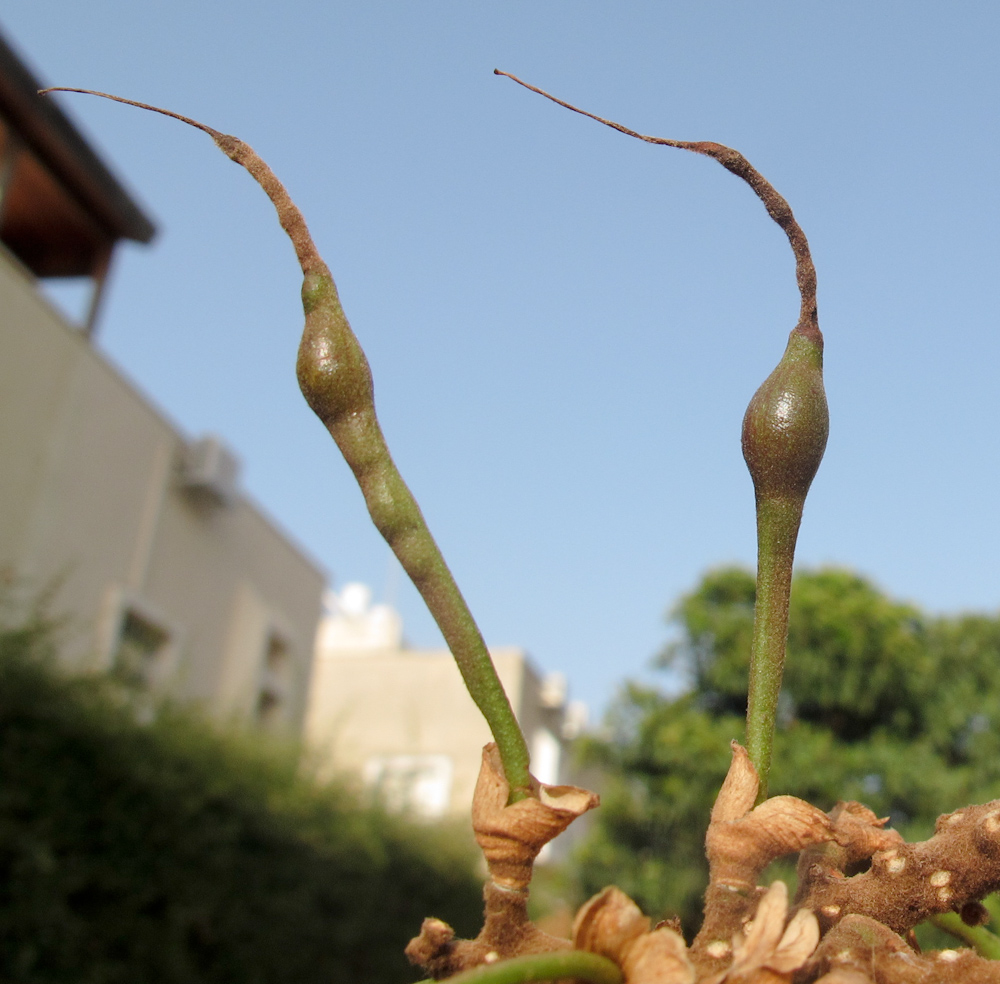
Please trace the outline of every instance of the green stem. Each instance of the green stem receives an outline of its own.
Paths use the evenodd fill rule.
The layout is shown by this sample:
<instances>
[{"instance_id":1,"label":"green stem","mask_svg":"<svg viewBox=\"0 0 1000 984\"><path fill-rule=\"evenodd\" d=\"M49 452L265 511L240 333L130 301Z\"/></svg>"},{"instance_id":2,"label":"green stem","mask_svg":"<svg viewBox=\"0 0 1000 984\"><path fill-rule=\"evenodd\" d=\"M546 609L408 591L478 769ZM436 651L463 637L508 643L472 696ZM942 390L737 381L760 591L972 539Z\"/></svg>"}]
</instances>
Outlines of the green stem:
<instances>
[{"instance_id":1,"label":"green stem","mask_svg":"<svg viewBox=\"0 0 1000 984\"><path fill-rule=\"evenodd\" d=\"M788 613L794 552L803 509L803 500L757 496L758 562L755 613L750 665L746 735L747 751L760 777L757 803L766 800L775 725L787 643Z\"/></svg>"},{"instance_id":2,"label":"green stem","mask_svg":"<svg viewBox=\"0 0 1000 984\"><path fill-rule=\"evenodd\" d=\"M325 266L309 270L302 287L306 321L298 360L298 377L303 394L329 431L357 479L374 525L386 540L421 595L442 632L460 670L467 689L487 721L496 742L513 802L531 795L528 749L480 632L414 498L393 461L376 417L369 365L342 309L332 276Z\"/></svg>"},{"instance_id":3,"label":"green stem","mask_svg":"<svg viewBox=\"0 0 1000 984\"><path fill-rule=\"evenodd\" d=\"M564 950L539 954L531 954L479 966L448 978L448 984L520 984L569 978L594 984L623 984L622 970L611 960L590 952L575 950ZM419 984L435 984L431 979Z\"/></svg>"},{"instance_id":4,"label":"green stem","mask_svg":"<svg viewBox=\"0 0 1000 984\"><path fill-rule=\"evenodd\" d=\"M935 926L971 946L983 957L992 960L1000 960L1000 937L981 926L968 926L956 912L948 912L933 916L928 920Z\"/></svg>"}]
</instances>

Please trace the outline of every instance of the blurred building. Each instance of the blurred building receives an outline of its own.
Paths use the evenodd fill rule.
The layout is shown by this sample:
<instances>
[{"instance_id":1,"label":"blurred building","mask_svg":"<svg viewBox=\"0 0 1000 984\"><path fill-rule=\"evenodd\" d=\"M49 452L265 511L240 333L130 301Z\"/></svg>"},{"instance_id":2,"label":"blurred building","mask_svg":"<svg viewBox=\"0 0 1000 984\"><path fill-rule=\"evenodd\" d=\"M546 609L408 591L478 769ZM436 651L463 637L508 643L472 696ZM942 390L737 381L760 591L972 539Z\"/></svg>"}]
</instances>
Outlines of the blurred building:
<instances>
[{"instance_id":1,"label":"blurred building","mask_svg":"<svg viewBox=\"0 0 1000 984\"><path fill-rule=\"evenodd\" d=\"M345 771L359 776L391 808L404 809L428 819L468 815L480 763L482 745L491 740L489 729L465 688L449 650L418 650L405 647L400 616L387 605L373 605L368 587L348 583L338 595L330 591L317 639L316 656L306 721L306 738L323 776ZM567 700L567 682L563 674L540 675L521 648L491 648L491 655L531 751L533 774L545 784L570 783L568 745L586 723L586 706Z\"/></svg>"},{"instance_id":2,"label":"blurred building","mask_svg":"<svg viewBox=\"0 0 1000 984\"><path fill-rule=\"evenodd\" d=\"M301 728L324 579L323 573L239 489L237 460L216 437L189 441L91 344L106 273L120 240L150 241L154 226L54 102L35 95L40 83L0 38L0 566L33 591L52 590L52 610L68 617L62 654L74 668L112 670L128 683L201 703L220 718L237 717L296 732ZM71 324L44 298L41 279L87 277L93 292L82 325Z\"/></svg>"}]
</instances>

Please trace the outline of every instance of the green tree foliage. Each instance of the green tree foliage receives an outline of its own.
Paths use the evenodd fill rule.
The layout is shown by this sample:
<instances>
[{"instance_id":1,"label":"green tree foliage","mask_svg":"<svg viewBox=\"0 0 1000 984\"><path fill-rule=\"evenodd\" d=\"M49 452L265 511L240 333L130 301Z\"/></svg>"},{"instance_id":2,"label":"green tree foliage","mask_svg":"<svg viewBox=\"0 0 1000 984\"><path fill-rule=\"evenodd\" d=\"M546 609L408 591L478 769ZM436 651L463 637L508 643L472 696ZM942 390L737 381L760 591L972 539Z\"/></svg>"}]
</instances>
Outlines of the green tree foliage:
<instances>
[{"instance_id":1,"label":"green tree foliage","mask_svg":"<svg viewBox=\"0 0 1000 984\"><path fill-rule=\"evenodd\" d=\"M45 667L39 655L51 648L45 626L36 622L0 632L0 979L6 982L96 984L305 984L336 981L404 982L414 978L401 950L429 912L446 919L461 932L475 933L482 893L465 840L413 829L375 809L363 809L341 790L320 791L299 775L292 756L266 752L235 736L223 737L189 716L165 707L151 725L137 725L133 707L100 679L64 680Z\"/></svg>"},{"instance_id":2,"label":"green tree foliage","mask_svg":"<svg viewBox=\"0 0 1000 984\"><path fill-rule=\"evenodd\" d=\"M885 595L873 583L847 570L825 569L797 574L792 588L788 651L770 793L797 795L828 810L840 798L864 801L909 838L928 836L939 813L1000 796L1000 616L935 617ZM680 913L689 931L699 923L702 890L708 881L702 846L710 808L729 764L729 740L742 740L755 590L753 575L737 567L712 570L669 614L681 634L658 658L659 666L687 674L691 688L680 697L667 697L652 689L629 684L611 712L607 737L589 742L584 755L605 770L610 786L593 831L578 855L583 891L589 893L615 881L650 913Z\"/></svg>"}]
</instances>

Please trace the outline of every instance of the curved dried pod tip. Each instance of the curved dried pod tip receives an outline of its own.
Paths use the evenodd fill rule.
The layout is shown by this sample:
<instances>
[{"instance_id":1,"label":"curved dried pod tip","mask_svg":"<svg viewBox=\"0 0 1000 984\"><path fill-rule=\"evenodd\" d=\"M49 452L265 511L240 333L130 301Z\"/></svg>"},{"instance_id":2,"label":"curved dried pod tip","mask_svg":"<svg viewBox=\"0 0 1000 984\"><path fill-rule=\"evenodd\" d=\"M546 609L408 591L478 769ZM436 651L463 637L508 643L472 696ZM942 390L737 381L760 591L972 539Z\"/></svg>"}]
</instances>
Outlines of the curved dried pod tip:
<instances>
[{"instance_id":1,"label":"curved dried pod tip","mask_svg":"<svg viewBox=\"0 0 1000 984\"><path fill-rule=\"evenodd\" d=\"M685 150L710 157L751 186L774 221L785 232L794 255L801 313L779 364L753 396L744 418L742 436L743 452L755 487L758 533L758 579L747 718L747 747L761 777L758 803L766 798L775 720L787 639L787 618L793 556L806 494L825 450L828 431L828 413L822 378L823 338L818 325L816 297L816 275L807 240L788 203L742 154L730 147L710 141L683 141L646 135L572 105L498 68L494 74L504 76L565 108L646 143Z\"/></svg>"},{"instance_id":2,"label":"curved dried pod tip","mask_svg":"<svg viewBox=\"0 0 1000 984\"><path fill-rule=\"evenodd\" d=\"M543 847L569 826L577 817L599 805L599 796L587 790L572 786L549 786L540 784L532 778L533 796L509 803L509 788L496 745L491 743L484 747L481 768L473 800L472 821L475 837L485 857L492 881L502 889L514 892L526 892L531 879L534 860Z\"/></svg>"},{"instance_id":3,"label":"curved dried pod tip","mask_svg":"<svg viewBox=\"0 0 1000 984\"><path fill-rule=\"evenodd\" d=\"M297 375L305 399L329 431L358 481L372 520L408 574L440 628L472 698L484 716L500 749L512 801L531 794L528 749L480 632L414 498L394 464L376 416L371 373L367 359L343 312L333 277L315 245L302 214L271 170L248 144L187 117L162 108L94 90L54 86L39 93L71 92L95 95L179 120L209 135L223 153L246 169L267 195L277 211L279 222L291 241L303 274L301 293L306 322L298 354Z\"/></svg>"}]
</instances>

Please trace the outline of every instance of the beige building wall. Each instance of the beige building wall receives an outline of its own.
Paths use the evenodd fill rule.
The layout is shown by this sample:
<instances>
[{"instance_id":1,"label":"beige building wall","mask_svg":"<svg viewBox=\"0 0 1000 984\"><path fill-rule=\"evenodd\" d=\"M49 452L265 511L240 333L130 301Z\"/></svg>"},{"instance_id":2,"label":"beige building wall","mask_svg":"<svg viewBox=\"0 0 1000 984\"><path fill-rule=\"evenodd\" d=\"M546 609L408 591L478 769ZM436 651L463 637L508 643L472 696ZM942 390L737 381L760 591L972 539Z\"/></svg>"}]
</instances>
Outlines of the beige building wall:
<instances>
[{"instance_id":1,"label":"beige building wall","mask_svg":"<svg viewBox=\"0 0 1000 984\"><path fill-rule=\"evenodd\" d=\"M191 444L41 296L32 277L6 249L0 255L0 567L12 569L21 585L37 593L56 584L52 610L69 615L63 651L66 662L81 669L107 669L126 656L146 683L188 701L200 702L218 716L251 719L297 731L302 723L324 578L317 565L290 542L234 485L235 463L212 441L200 449L221 452L215 474L191 473Z\"/></svg>"},{"instance_id":2,"label":"beige building wall","mask_svg":"<svg viewBox=\"0 0 1000 984\"><path fill-rule=\"evenodd\" d=\"M386 606L371 606L362 585L348 585L339 596L329 595L328 612L319 629L305 735L322 777L347 772L361 778L366 785L379 791L390 807L406 808L426 818L469 815L483 745L491 740L489 729L466 690L451 654L446 650L415 650L404 647L399 616ZM565 679L558 675L542 678L521 648L491 648L491 655L532 752L532 771L540 781L553 785L566 780L566 741L582 725L580 705L567 705Z\"/></svg>"}]
</instances>

